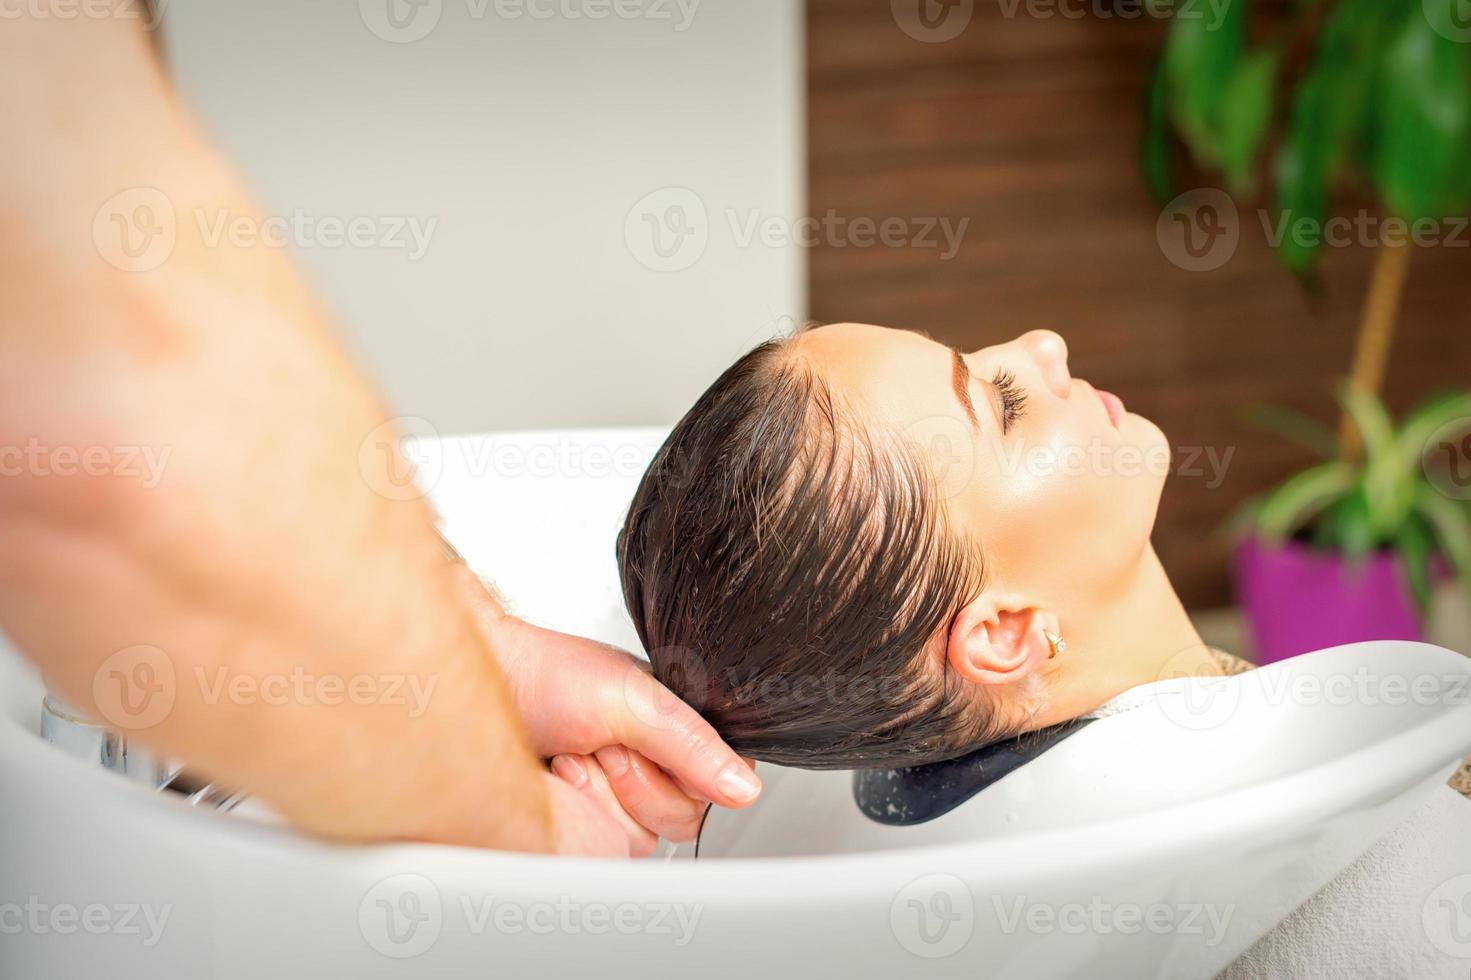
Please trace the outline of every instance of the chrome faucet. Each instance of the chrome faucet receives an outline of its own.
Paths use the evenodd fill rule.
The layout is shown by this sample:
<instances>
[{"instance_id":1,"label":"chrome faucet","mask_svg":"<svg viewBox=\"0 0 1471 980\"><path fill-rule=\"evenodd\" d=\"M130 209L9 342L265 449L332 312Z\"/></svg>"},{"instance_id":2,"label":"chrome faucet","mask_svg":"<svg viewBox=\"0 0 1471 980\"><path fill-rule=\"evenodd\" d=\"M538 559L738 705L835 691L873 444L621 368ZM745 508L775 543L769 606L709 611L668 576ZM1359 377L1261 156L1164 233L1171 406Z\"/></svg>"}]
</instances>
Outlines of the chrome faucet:
<instances>
[{"instance_id":1,"label":"chrome faucet","mask_svg":"<svg viewBox=\"0 0 1471 980\"><path fill-rule=\"evenodd\" d=\"M245 798L245 794L236 793L215 785L157 757L130 741L126 736L99 725L48 692L44 699L40 728L42 738L73 756L144 783L152 789L180 794L189 805L225 811L231 810Z\"/></svg>"}]
</instances>

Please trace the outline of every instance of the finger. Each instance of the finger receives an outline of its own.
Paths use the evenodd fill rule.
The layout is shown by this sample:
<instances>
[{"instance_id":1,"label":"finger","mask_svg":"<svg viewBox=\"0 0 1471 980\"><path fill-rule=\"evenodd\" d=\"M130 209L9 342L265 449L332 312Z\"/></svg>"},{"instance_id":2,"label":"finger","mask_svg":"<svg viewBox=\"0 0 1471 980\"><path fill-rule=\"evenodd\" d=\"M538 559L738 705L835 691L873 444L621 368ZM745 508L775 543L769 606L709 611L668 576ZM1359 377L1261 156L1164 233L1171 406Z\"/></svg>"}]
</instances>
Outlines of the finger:
<instances>
[{"instance_id":1,"label":"finger","mask_svg":"<svg viewBox=\"0 0 1471 980\"><path fill-rule=\"evenodd\" d=\"M657 835L675 842L686 842L694 840L706 805L705 801L692 798L682 790L661 770L640 753L620 746L611 746L596 751L595 756L624 810L641 825Z\"/></svg>"},{"instance_id":2,"label":"finger","mask_svg":"<svg viewBox=\"0 0 1471 980\"><path fill-rule=\"evenodd\" d=\"M615 712L611 725L620 743L641 753L694 793L712 802L731 807L743 807L753 803L761 791L761 784L753 769L728 747L715 731L700 715L651 676L630 668L624 685L625 711Z\"/></svg>"},{"instance_id":3,"label":"finger","mask_svg":"<svg viewBox=\"0 0 1471 980\"><path fill-rule=\"evenodd\" d=\"M553 845L555 853L580 856L626 858L630 857L630 846L627 834L599 803L587 797L558 776L548 773L545 777L553 820L554 836Z\"/></svg>"},{"instance_id":4,"label":"finger","mask_svg":"<svg viewBox=\"0 0 1471 980\"><path fill-rule=\"evenodd\" d=\"M552 762L553 770L588 799L593 802L625 832L631 857L644 857L653 853L658 843L658 837L625 811L601 766L593 756L559 755Z\"/></svg>"}]
</instances>

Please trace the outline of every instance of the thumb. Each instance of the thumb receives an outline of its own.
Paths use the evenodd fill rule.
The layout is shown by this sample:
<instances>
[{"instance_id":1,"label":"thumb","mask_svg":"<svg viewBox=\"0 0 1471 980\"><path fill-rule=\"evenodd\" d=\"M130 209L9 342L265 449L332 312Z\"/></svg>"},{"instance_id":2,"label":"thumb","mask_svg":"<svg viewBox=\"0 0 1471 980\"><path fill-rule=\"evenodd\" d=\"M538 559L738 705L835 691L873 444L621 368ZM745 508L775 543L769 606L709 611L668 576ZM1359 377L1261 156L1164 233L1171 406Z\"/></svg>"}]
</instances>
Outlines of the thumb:
<instances>
[{"instance_id":1,"label":"thumb","mask_svg":"<svg viewBox=\"0 0 1471 980\"><path fill-rule=\"evenodd\" d=\"M755 801L762 789L753 767L734 752L705 719L651 675L630 665L623 686L624 704L613 713L613 732L622 744L643 754L689 790L710 801L728 807L744 807Z\"/></svg>"}]
</instances>

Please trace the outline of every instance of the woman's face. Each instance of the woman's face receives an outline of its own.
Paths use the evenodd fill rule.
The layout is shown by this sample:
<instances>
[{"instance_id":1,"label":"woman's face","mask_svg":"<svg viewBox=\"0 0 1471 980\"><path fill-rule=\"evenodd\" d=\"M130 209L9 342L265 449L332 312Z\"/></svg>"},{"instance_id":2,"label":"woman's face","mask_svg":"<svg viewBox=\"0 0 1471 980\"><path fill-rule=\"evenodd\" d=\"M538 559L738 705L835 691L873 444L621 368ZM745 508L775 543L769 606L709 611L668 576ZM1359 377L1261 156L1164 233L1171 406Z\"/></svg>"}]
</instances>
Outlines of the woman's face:
<instances>
[{"instance_id":1,"label":"woman's face","mask_svg":"<svg viewBox=\"0 0 1471 980\"><path fill-rule=\"evenodd\" d=\"M881 430L905 435L926 459L954 526L979 543L987 565L988 588L1005 590L1060 611L1079 610L1126 587L1146 551L1170 457L1165 435L1150 421L1126 411L1120 399L1070 375L1064 339L1050 331L1032 331L1004 344L964 353L912 332L859 324L833 324L799 334L793 346L834 390L856 405Z\"/></svg>"}]
</instances>

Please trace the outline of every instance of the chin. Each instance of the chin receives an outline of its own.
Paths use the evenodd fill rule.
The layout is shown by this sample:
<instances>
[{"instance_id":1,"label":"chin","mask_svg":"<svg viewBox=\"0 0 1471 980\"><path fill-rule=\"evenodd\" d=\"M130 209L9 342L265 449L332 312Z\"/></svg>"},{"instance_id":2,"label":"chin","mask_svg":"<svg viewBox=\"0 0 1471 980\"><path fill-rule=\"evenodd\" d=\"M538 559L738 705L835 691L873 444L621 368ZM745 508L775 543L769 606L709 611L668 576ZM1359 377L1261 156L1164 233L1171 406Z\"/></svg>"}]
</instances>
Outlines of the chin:
<instances>
[{"instance_id":1,"label":"chin","mask_svg":"<svg viewBox=\"0 0 1471 980\"><path fill-rule=\"evenodd\" d=\"M1147 497L1148 512L1146 542L1152 529L1164 487L1173 469L1173 456L1168 438L1156 423L1146 417L1132 414L1125 419L1124 436L1132 444L1138 446L1147 461L1144 478L1139 492Z\"/></svg>"},{"instance_id":2,"label":"chin","mask_svg":"<svg viewBox=\"0 0 1471 980\"><path fill-rule=\"evenodd\" d=\"M1167 437L1160 427L1152 420L1142 415L1128 414L1121 429L1124 436L1148 452L1168 451L1170 445Z\"/></svg>"}]
</instances>

